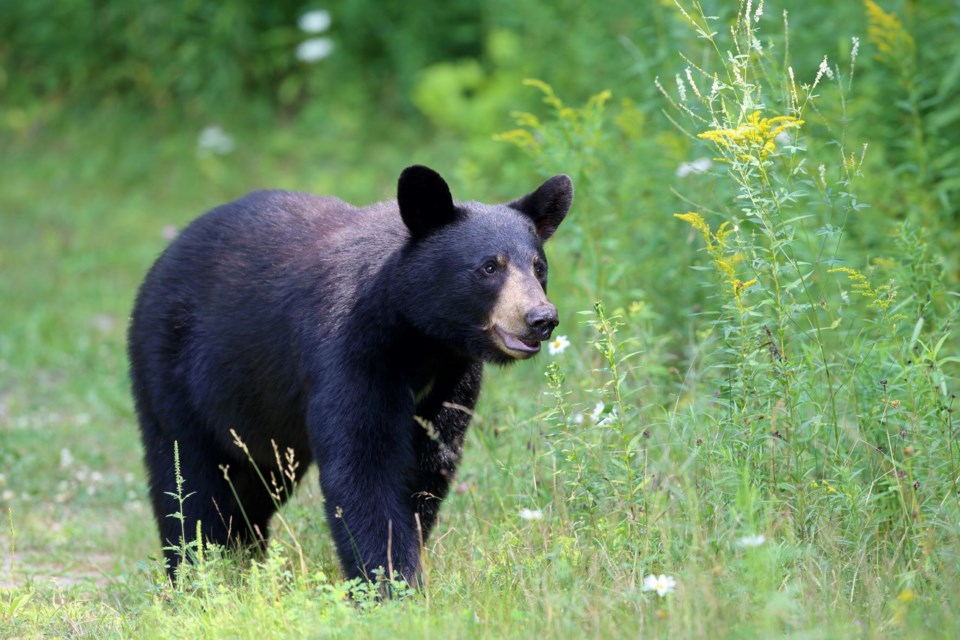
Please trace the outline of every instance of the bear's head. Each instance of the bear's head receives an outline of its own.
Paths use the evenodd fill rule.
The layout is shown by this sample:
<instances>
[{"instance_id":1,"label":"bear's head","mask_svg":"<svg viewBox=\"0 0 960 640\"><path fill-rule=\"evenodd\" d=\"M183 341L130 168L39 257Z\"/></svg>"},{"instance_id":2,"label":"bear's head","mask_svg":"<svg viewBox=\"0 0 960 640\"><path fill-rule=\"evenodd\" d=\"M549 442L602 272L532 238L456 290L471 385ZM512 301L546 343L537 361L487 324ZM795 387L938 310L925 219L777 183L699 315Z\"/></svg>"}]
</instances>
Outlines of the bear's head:
<instances>
[{"instance_id":1,"label":"bear's head","mask_svg":"<svg viewBox=\"0 0 960 640\"><path fill-rule=\"evenodd\" d=\"M553 176L534 191L507 204L492 205L473 202L455 203L444 179L433 170L419 165L405 168L398 182L398 203L401 217L410 235L401 260L401 306L406 319L419 330L465 356L503 364L539 353L542 341L548 340L559 321L556 308L547 298L547 262L543 248L569 211L573 197L573 185L568 175Z\"/></svg>"}]
</instances>

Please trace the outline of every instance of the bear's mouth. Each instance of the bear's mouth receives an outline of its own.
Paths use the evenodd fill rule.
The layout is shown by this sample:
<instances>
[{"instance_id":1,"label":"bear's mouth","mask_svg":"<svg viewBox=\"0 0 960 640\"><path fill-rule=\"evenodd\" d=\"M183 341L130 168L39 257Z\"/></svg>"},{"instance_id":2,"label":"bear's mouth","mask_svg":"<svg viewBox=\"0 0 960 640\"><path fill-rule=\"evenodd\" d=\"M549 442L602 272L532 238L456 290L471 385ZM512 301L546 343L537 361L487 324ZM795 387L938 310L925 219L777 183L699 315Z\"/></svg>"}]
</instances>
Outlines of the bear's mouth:
<instances>
[{"instance_id":1,"label":"bear's mouth","mask_svg":"<svg viewBox=\"0 0 960 640\"><path fill-rule=\"evenodd\" d=\"M509 350L531 355L539 352L541 347L541 342L537 340L524 339L514 335L505 330L495 323L494 329L502 341L503 345Z\"/></svg>"}]
</instances>

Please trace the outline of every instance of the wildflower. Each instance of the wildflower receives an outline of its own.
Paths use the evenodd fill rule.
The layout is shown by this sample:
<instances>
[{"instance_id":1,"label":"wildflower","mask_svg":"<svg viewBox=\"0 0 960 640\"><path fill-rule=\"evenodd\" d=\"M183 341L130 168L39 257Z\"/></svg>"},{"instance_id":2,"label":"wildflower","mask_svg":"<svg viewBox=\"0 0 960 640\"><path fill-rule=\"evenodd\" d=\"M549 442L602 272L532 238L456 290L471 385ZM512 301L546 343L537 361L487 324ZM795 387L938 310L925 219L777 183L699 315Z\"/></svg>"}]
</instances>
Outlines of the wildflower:
<instances>
[{"instance_id":1,"label":"wildflower","mask_svg":"<svg viewBox=\"0 0 960 640\"><path fill-rule=\"evenodd\" d=\"M598 426L606 426L610 425L614 423L617 417L617 411L614 407L606 416L597 423Z\"/></svg>"},{"instance_id":2,"label":"wildflower","mask_svg":"<svg viewBox=\"0 0 960 640\"><path fill-rule=\"evenodd\" d=\"M307 39L299 45L296 50L296 58L302 62L309 63L317 62L329 56L332 52L334 48L334 42L329 38L321 37Z\"/></svg>"},{"instance_id":3,"label":"wildflower","mask_svg":"<svg viewBox=\"0 0 960 640\"><path fill-rule=\"evenodd\" d=\"M211 125L204 128L198 136L197 145L201 152L219 155L225 155L231 153L235 147L235 143L233 137L228 134L218 125Z\"/></svg>"},{"instance_id":4,"label":"wildflower","mask_svg":"<svg viewBox=\"0 0 960 640\"><path fill-rule=\"evenodd\" d=\"M782 131L774 137L774 142L782 146L786 146L792 142L792 138L790 134L786 131Z\"/></svg>"},{"instance_id":5,"label":"wildflower","mask_svg":"<svg viewBox=\"0 0 960 640\"><path fill-rule=\"evenodd\" d=\"M543 516L542 510L538 509L534 509L522 508L519 513L519 517L523 520L528 521L541 520Z\"/></svg>"},{"instance_id":6,"label":"wildflower","mask_svg":"<svg viewBox=\"0 0 960 640\"><path fill-rule=\"evenodd\" d=\"M847 275L851 286L851 292L870 300L869 306L878 308L885 313L896 299L896 291L892 281L886 284L873 287L865 274L855 269L844 267L836 267L828 270L828 273L843 273Z\"/></svg>"},{"instance_id":7,"label":"wildflower","mask_svg":"<svg viewBox=\"0 0 960 640\"><path fill-rule=\"evenodd\" d=\"M558 355L567 349L570 345L569 339L564 335L560 335L550 342L548 346L549 355Z\"/></svg>"},{"instance_id":8,"label":"wildflower","mask_svg":"<svg viewBox=\"0 0 960 640\"><path fill-rule=\"evenodd\" d=\"M71 466L73 463L74 459L71 452L68 448L62 448L60 452L60 461L59 465L60 469L64 469Z\"/></svg>"},{"instance_id":9,"label":"wildflower","mask_svg":"<svg viewBox=\"0 0 960 640\"><path fill-rule=\"evenodd\" d=\"M788 68L788 73L790 80L790 94L793 107L797 105L799 101L799 97L796 88L796 83L794 71L791 65Z\"/></svg>"},{"instance_id":10,"label":"wildflower","mask_svg":"<svg viewBox=\"0 0 960 640\"><path fill-rule=\"evenodd\" d=\"M323 10L316 10L305 13L301 16L298 22L298 26L303 32L314 34L323 32L327 30L331 24L332 20L329 11Z\"/></svg>"},{"instance_id":11,"label":"wildflower","mask_svg":"<svg viewBox=\"0 0 960 640\"><path fill-rule=\"evenodd\" d=\"M702 99L702 96L693 78L691 68L686 66L685 72L687 80L693 92L697 97Z\"/></svg>"},{"instance_id":12,"label":"wildflower","mask_svg":"<svg viewBox=\"0 0 960 640\"><path fill-rule=\"evenodd\" d=\"M745 282L735 278L728 283L731 285L735 299L739 302L742 298L744 291L758 282L756 278L745 281Z\"/></svg>"},{"instance_id":13,"label":"wildflower","mask_svg":"<svg viewBox=\"0 0 960 640\"><path fill-rule=\"evenodd\" d=\"M825 74L829 79L833 79L833 73L829 65L827 56L824 57L819 66L812 88L815 88Z\"/></svg>"},{"instance_id":14,"label":"wildflower","mask_svg":"<svg viewBox=\"0 0 960 640\"><path fill-rule=\"evenodd\" d=\"M591 413L591 417L594 422L598 421L601 417L605 408L605 404L601 401L596 403L594 409Z\"/></svg>"},{"instance_id":15,"label":"wildflower","mask_svg":"<svg viewBox=\"0 0 960 640\"><path fill-rule=\"evenodd\" d=\"M608 413L606 410L606 405L601 401L596 403L595 407L591 413L591 418L594 424L598 426L606 426L612 424L615 420L617 416L617 411L614 406Z\"/></svg>"},{"instance_id":16,"label":"wildflower","mask_svg":"<svg viewBox=\"0 0 960 640\"><path fill-rule=\"evenodd\" d=\"M675 75L675 79L677 87L679 97L682 102L687 102L686 88L683 82L679 73Z\"/></svg>"},{"instance_id":17,"label":"wildflower","mask_svg":"<svg viewBox=\"0 0 960 640\"><path fill-rule=\"evenodd\" d=\"M709 250L711 246L711 230L708 224L699 213L693 212L674 214L674 217L689 223L693 228L702 234Z\"/></svg>"},{"instance_id":18,"label":"wildflower","mask_svg":"<svg viewBox=\"0 0 960 640\"><path fill-rule=\"evenodd\" d=\"M688 163L684 162L676 169L676 176L682 178L692 174L700 174L709 170L712 166L712 161L708 158L698 158Z\"/></svg>"},{"instance_id":19,"label":"wildflower","mask_svg":"<svg viewBox=\"0 0 960 640\"><path fill-rule=\"evenodd\" d=\"M876 46L880 53L877 57L891 61L901 56L909 59L915 49L915 41L896 14L885 12L874 0L865 0L865 4L868 21L868 29L867 38L870 43Z\"/></svg>"},{"instance_id":20,"label":"wildflower","mask_svg":"<svg viewBox=\"0 0 960 640\"><path fill-rule=\"evenodd\" d=\"M776 142L777 136L789 129L796 129L803 125L804 121L792 116L778 116L771 118L761 118L762 111L756 111L747 117L746 121L733 129L718 128L698 134L699 138L714 142L722 151L731 150L741 159L762 161L777 149Z\"/></svg>"},{"instance_id":21,"label":"wildflower","mask_svg":"<svg viewBox=\"0 0 960 640\"><path fill-rule=\"evenodd\" d=\"M762 534L747 536L740 538L737 542L738 546L748 548L761 546L766 540L765 536Z\"/></svg>"},{"instance_id":22,"label":"wildflower","mask_svg":"<svg viewBox=\"0 0 960 640\"><path fill-rule=\"evenodd\" d=\"M673 577L662 574L658 576L654 575L649 575L644 578L642 589L644 591L656 591L659 596L663 598L666 594L675 592L676 581Z\"/></svg>"},{"instance_id":23,"label":"wildflower","mask_svg":"<svg viewBox=\"0 0 960 640\"><path fill-rule=\"evenodd\" d=\"M714 76L711 86L711 92L709 98L712 101L718 96L723 87L719 80L717 76Z\"/></svg>"}]
</instances>

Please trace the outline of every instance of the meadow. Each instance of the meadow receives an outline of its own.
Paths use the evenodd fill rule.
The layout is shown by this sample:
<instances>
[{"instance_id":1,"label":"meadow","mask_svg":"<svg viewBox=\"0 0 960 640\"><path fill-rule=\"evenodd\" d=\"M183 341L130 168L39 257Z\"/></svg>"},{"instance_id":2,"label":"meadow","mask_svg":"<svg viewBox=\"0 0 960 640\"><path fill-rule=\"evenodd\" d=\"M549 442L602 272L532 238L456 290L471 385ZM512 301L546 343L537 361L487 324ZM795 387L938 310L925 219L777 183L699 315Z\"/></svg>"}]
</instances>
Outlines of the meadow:
<instances>
[{"instance_id":1,"label":"meadow","mask_svg":"<svg viewBox=\"0 0 960 640\"><path fill-rule=\"evenodd\" d=\"M0 48L0 575L0 638L580 637L865 638L960 637L960 433L955 417L958 369L958 213L960 150L960 11L955 3L706 3L693 2L615 3L593 13L577 3L546 4L486 2L480 34L463 27L430 53L418 39L430 25L401 21L380 50L341 47L324 60L283 71L266 50L243 82L185 41L153 34L156 56L106 66L76 33L66 43L90 58L50 51L47 77L37 48ZM457 482L426 550L424 589L382 602L368 586L343 582L324 518L315 468L283 510L267 557L252 560L214 549L171 586L163 572L127 377L125 330L137 285L170 238L199 213L257 188L282 188L336 195L357 205L392 198L400 169L416 162L438 168L461 200L505 201L564 171L577 185L573 211L548 246L551 297L561 311L560 339L533 361L489 369ZM332 5L332 38L340 20L360 24L361 8ZM436 20L458 22L473 4L453 2ZM301 35L293 23L268 39L289 48ZM37 18L28 8L0 10L0 23ZM192 70L179 75L163 66L167 49ZM208 49L226 48L235 31L219 27ZM35 72L31 85L14 74L18 64ZM223 68L209 85L192 74ZM556 44L556 56L534 54Z\"/></svg>"}]
</instances>

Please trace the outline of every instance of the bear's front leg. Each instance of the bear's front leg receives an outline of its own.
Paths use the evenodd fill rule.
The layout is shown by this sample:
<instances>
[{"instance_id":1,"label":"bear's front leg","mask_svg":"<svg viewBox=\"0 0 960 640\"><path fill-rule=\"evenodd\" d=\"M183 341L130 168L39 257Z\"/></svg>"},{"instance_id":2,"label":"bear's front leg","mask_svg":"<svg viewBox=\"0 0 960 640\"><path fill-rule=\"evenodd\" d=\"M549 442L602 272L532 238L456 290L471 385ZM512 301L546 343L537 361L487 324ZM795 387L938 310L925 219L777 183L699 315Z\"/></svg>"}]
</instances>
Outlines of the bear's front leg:
<instances>
[{"instance_id":1,"label":"bear's front leg","mask_svg":"<svg viewBox=\"0 0 960 640\"><path fill-rule=\"evenodd\" d=\"M320 469L320 485L324 495L326 515L343 569L348 578L375 579L375 571L382 568L388 578L402 578L412 585L418 584L421 539L410 499L410 483L415 461L409 421L413 413L413 401L405 387L389 380L388 375L367 371L362 375L348 375L341 369L339 379L312 399L308 411L308 421L314 454Z\"/></svg>"},{"instance_id":2,"label":"bear's front leg","mask_svg":"<svg viewBox=\"0 0 960 640\"><path fill-rule=\"evenodd\" d=\"M463 441L475 407L480 390L482 378L482 364L478 362L452 363L439 372L434 381L432 389L416 408L416 416L413 428L416 465L411 497L420 522L423 539L427 539L436 521L440 506L454 480L462 454Z\"/></svg>"}]
</instances>

